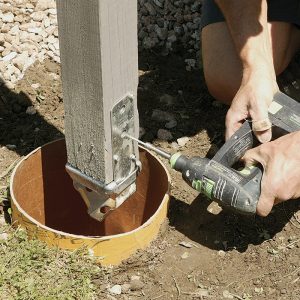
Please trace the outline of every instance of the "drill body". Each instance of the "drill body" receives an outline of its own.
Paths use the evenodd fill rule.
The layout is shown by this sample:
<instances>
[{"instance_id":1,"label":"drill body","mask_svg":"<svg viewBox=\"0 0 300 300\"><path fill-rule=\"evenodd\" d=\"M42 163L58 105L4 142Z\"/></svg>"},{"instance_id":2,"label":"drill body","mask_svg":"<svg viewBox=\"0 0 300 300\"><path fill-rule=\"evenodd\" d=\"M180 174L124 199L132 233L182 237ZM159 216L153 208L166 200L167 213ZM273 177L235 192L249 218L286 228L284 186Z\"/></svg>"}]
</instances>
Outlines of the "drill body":
<instances>
[{"instance_id":1,"label":"drill body","mask_svg":"<svg viewBox=\"0 0 300 300\"><path fill-rule=\"evenodd\" d=\"M245 168L241 171L236 171L235 169L229 168L213 160L209 160L208 158L194 157L190 159L182 155L180 155L173 166L174 169L182 173L183 178L188 184L201 193L205 195L210 199L218 202L221 206L229 208L243 214L254 214L256 211L257 202L260 194L260 185L262 174L262 170L257 167L249 167Z\"/></svg>"}]
</instances>

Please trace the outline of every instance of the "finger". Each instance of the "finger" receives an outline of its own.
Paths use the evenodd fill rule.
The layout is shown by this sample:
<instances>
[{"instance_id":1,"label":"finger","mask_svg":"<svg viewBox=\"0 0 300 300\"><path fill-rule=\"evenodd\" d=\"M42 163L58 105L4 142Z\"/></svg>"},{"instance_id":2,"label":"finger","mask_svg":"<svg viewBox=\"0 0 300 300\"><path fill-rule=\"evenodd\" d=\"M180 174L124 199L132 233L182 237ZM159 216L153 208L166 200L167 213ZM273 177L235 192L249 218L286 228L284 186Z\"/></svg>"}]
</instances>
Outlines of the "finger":
<instances>
[{"instance_id":1,"label":"finger","mask_svg":"<svg viewBox=\"0 0 300 300\"><path fill-rule=\"evenodd\" d=\"M246 167L252 166L258 164L256 163L260 163L265 169L265 161L263 156L261 155L260 146L255 148L254 148L247 151L241 159L245 164Z\"/></svg>"},{"instance_id":2,"label":"finger","mask_svg":"<svg viewBox=\"0 0 300 300\"><path fill-rule=\"evenodd\" d=\"M244 116L239 113L233 112L230 108L226 116L226 128L225 139L226 141L241 127L244 120Z\"/></svg>"}]
</instances>

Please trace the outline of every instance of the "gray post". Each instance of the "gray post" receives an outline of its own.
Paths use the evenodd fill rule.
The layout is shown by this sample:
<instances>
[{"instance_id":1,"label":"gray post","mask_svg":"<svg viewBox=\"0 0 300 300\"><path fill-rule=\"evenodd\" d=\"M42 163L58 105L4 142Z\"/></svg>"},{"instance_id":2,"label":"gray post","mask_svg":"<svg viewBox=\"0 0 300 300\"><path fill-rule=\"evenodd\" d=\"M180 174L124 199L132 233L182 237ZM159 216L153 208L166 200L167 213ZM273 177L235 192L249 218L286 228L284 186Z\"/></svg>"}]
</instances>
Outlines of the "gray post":
<instances>
[{"instance_id":1,"label":"gray post","mask_svg":"<svg viewBox=\"0 0 300 300\"><path fill-rule=\"evenodd\" d=\"M138 159L138 151L131 141L120 139L120 133L124 131L136 136L138 131L138 120L136 94L138 81L137 13L137 0L57 0L58 17L65 115L65 131L69 165L77 174L82 175L89 181L94 183L84 185L100 193L99 187L109 185L113 182L119 184L135 171L136 166L132 154ZM135 181L131 178L122 188L131 184ZM111 193L121 191L113 187Z\"/></svg>"}]
</instances>

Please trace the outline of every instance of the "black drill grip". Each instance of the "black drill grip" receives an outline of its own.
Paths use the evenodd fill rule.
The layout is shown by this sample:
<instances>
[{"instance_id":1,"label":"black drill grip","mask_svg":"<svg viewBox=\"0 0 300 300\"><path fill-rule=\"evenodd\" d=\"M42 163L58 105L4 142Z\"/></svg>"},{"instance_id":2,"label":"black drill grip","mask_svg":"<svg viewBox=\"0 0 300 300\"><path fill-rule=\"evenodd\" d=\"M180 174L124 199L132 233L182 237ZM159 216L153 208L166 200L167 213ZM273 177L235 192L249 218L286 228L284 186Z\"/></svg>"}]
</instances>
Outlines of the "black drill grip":
<instances>
[{"instance_id":1,"label":"black drill grip","mask_svg":"<svg viewBox=\"0 0 300 300\"><path fill-rule=\"evenodd\" d=\"M181 172L184 179L187 183L201 193L207 196L209 199L214 200L224 207L225 206L238 212L244 214L255 214L260 192L260 184L262 176L262 172L260 168L254 166L245 168L241 171L237 171L231 168L229 168L215 161L206 158L196 157L189 159L182 155L177 160L173 168Z\"/></svg>"}]
</instances>

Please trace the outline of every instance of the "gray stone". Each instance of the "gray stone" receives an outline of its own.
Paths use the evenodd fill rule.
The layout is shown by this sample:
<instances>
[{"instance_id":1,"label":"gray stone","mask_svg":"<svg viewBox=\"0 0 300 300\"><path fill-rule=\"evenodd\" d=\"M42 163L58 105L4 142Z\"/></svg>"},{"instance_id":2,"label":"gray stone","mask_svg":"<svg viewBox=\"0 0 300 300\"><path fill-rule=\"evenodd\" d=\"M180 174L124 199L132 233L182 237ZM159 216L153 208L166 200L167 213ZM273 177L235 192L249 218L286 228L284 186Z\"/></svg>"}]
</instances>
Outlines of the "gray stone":
<instances>
[{"instance_id":1,"label":"gray stone","mask_svg":"<svg viewBox=\"0 0 300 300\"><path fill-rule=\"evenodd\" d=\"M158 139L168 141L173 139L173 136L171 132L167 130L163 129L159 129L157 133L157 137Z\"/></svg>"},{"instance_id":2,"label":"gray stone","mask_svg":"<svg viewBox=\"0 0 300 300\"><path fill-rule=\"evenodd\" d=\"M165 124L165 126L168 130L169 129L175 128L177 125L177 121L176 120L172 120L168 122Z\"/></svg>"},{"instance_id":3,"label":"gray stone","mask_svg":"<svg viewBox=\"0 0 300 300\"><path fill-rule=\"evenodd\" d=\"M174 115L168 112L157 109L156 109L154 110L153 111L151 117L152 120L159 122L170 121L175 120L175 119Z\"/></svg>"},{"instance_id":4,"label":"gray stone","mask_svg":"<svg viewBox=\"0 0 300 300\"><path fill-rule=\"evenodd\" d=\"M35 115L37 111L36 110L33 106L29 106L28 108L27 106L26 113L26 114L31 115Z\"/></svg>"}]
</instances>

